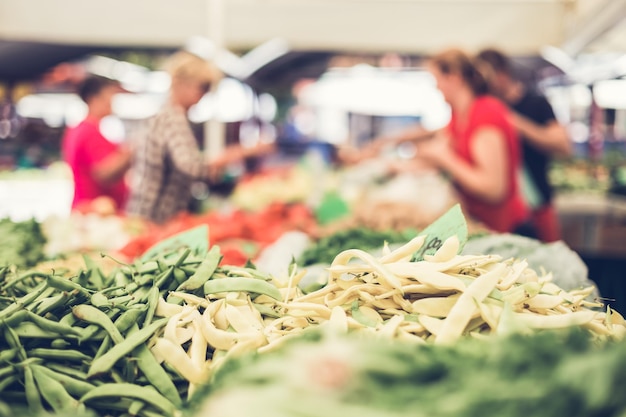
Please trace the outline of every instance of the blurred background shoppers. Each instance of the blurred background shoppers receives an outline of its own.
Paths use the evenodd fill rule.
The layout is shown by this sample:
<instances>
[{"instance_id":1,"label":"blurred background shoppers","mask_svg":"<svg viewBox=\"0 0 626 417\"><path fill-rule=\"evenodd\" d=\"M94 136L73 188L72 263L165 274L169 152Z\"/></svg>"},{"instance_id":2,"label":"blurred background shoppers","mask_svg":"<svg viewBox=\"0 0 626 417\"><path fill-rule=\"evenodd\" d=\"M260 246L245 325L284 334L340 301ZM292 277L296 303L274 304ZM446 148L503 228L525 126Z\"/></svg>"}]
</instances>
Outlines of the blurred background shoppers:
<instances>
[{"instance_id":1,"label":"blurred background shoppers","mask_svg":"<svg viewBox=\"0 0 626 417\"><path fill-rule=\"evenodd\" d=\"M209 177L209 164L201 151L187 118L188 109L199 101L221 77L219 71L209 62L189 52L179 51L170 56L165 67L171 78L170 92L167 101L158 113L148 121L146 130L136 138L136 153L133 159L130 197L127 209L128 214L141 217L157 223L163 223L178 213L187 210L191 196L190 186L194 180Z\"/></svg>"},{"instance_id":2,"label":"blurred background shoppers","mask_svg":"<svg viewBox=\"0 0 626 417\"><path fill-rule=\"evenodd\" d=\"M92 202L100 197L108 197L114 202L115 206L114 210L123 208L126 202L128 190L124 181L124 175L130 166L131 152L127 147L116 145L104 137L100 130L100 123L102 119L112 113L112 99L115 94L121 91L119 84L113 80L98 76L88 76L80 85L78 91L80 97L88 105L88 113L85 119L75 127L67 129L62 140L62 151L63 157L70 167L73 175L74 185L74 194L71 208L77 210L87 209Z\"/></svg>"},{"instance_id":3,"label":"blurred background shoppers","mask_svg":"<svg viewBox=\"0 0 626 417\"><path fill-rule=\"evenodd\" d=\"M569 156L572 152L572 145L566 129L557 120L550 104L544 96L535 89L524 84L515 73L510 58L501 51L494 49L484 49L478 55L479 62L488 66L488 81L492 92L506 102L512 110L510 120L517 130L522 144L524 189L526 199L532 210L532 222L538 238L546 242L560 240L561 234L558 216L552 203L553 191L548 179L549 165L552 158Z\"/></svg>"},{"instance_id":4,"label":"blurred background shoppers","mask_svg":"<svg viewBox=\"0 0 626 417\"><path fill-rule=\"evenodd\" d=\"M409 141L417 143L416 161L410 169L427 164L441 171L449 177L457 190L463 207L467 214L494 231L501 232L513 232L534 237L533 231L528 225L529 213L518 183L518 173L520 165L520 146L514 126L510 122L509 112L505 104L489 94L487 80L474 64L472 58L462 50L450 49L435 55L428 60L428 69L434 77L438 88L451 109L451 118L447 126L437 131L429 131L420 126L413 126L394 134L373 139L372 143L348 162L358 161L375 155L387 146Z\"/></svg>"},{"instance_id":5,"label":"blurred background shoppers","mask_svg":"<svg viewBox=\"0 0 626 417\"><path fill-rule=\"evenodd\" d=\"M188 110L200 100L223 76L214 64L192 53L181 50L171 55L164 66L172 79L168 99L159 112L148 121L145 131L137 137L136 152L133 159L130 198L127 207L127 214L146 219L156 223L163 223L180 213L188 210L191 199L191 185L196 180L207 180L218 175L228 165L270 150L271 145L265 144L247 148L237 145L230 146L221 155L205 156L201 150L188 120Z\"/></svg>"},{"instance_id":6,"label":"blurred background shoppers","mask_svg":"<svg viewBox=\"0 0 626 417\"><path fill-rule=\"evenodd\" d=\"M528 216L528 211L518 186L517 176L520 154L518 139L514 128L509 121L507 107L497 99L489 95L486 81L467 54L460 50L450 49L435 55L428 60L428 67L435 79L438 88L451 108L451 118L447 126L434 139L420 143L417 150L418 157L426 160L450 176L461 197L463 206L469 215L496 232L513 232L528 234L524 229Z\"/></svg>"}]
</instances>

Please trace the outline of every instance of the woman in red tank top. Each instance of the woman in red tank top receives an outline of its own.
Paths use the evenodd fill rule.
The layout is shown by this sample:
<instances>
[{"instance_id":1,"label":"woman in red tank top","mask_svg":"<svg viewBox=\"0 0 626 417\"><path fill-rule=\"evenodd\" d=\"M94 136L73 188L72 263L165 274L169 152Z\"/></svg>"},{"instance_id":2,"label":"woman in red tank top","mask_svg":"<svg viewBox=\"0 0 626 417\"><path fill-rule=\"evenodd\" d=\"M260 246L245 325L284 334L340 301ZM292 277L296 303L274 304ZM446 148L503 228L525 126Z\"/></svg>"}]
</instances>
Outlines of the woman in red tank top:
<instances>
[{"instance_id":1,"label":"woman in red tank top","mask_svg":"<svg viewBox=\"0 0 626 417\"><path fill-rule=\"evenodd\" d=\"M520 149L515 129L508 121L506 106L495 98L487 95L487 83L468 56L460 50L448 50L432 57L428 62L429 70L435 78L438 87L452 110L451 121L434 139L421 143L418 148L418 156L428 161L449 175L460 195L464 209L469 216L483 223L489 228L498 232L515 232L527 221L528 211L518 187L517 176L520 160Z\"/></svg>"}]
</instances>

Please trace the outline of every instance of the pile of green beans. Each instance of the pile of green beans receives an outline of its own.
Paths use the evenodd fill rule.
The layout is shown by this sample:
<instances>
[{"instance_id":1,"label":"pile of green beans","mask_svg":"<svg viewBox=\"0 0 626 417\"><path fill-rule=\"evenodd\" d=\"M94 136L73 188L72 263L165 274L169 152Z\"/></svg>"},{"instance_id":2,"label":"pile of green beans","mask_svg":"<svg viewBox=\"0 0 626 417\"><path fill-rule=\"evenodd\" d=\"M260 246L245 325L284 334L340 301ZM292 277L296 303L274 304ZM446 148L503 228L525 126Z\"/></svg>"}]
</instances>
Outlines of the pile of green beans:
<instances>
[{"instance_id":1,"label":"pile of green beans","mask_svg":"<svg viewBox=\"0 0 626 417\"><path fill-rule=\"evenodd\" d=\"M158 362L149 349L151 339L159 335L168 320L154 316L160 297L181 305L183 301L169 295L170 291L184 292L204 297L207 281L233 276L236 290L219 284L220 291L246 290L245 279L250 280L251 288L258 288L259 281L269 281L268 277L253 269L218 266L222 257L216 245L206 254L193 253L188 247L129 265L122 265L107 275L87 259L87 267L69 278L37 271L16 272L14 268L0 268L0 416L37 415L50 412L65 416L174 416L180 414L190 384L172 368Z\"/></svg>"}]
</instances>

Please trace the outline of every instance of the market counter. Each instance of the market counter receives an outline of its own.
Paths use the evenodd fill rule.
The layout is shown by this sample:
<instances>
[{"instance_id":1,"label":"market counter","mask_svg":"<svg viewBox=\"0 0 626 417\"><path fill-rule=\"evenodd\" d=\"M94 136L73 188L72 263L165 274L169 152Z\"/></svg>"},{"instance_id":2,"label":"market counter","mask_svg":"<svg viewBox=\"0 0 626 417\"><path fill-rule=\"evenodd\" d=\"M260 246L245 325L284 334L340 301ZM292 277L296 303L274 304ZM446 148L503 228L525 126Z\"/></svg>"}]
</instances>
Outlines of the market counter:
<instances>
[{"instance_id":1,"label":"market counter","mask_svg":"<svg viewBox=\"0 0 626 417\"><path fill-rule=\"evenodd\" d=\"M619 311L624 311L626 303L626 198L621 196L596 195L592 194L570 195L566 194L557 197L556 204L562 227L562 234L564 242L579 254L589 269L589 278L596 282L601 295L609 300L610 304Z\"/></svg>"}]
</instances>

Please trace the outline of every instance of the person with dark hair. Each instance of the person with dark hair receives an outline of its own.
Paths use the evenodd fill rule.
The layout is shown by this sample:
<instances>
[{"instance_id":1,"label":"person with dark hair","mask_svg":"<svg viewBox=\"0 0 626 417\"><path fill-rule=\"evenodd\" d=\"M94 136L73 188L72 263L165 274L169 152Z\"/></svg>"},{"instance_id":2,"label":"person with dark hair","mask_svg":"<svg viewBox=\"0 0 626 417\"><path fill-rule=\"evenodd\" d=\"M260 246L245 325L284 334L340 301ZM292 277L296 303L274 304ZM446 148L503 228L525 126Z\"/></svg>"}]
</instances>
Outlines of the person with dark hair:
<instances>
[{"instance_id":1,"label":"person with dark hair","mask_svg":"<svg viewBox=\"0 0 626 417\"><path fill-rule=\"evenodd\" d=\"M115 210L120 210L125 206L127 195L127 188L124 181L124 176L130 166L131 153L128 148L114 144L104 137L100 130L100 120L112 113L112 99L115 94L122 91L118 82L104 77L89 75L78 87L78 94L87 105L88 111L86 118L75 127L67 128L62 139L62 157L72 170L74 185L74 194L72 204L72 209L82 210L87 209L94 200L104 196L110 198L115 205Z\"/></svg>"},{"instance_id":2,"label":"person with dark hair","mask_svg":"<svg viewBox=\"0 0 626 417\"><path fill-rule=\"evenodd\" d=\"M448 49L427 59L427 66L445 100L451 108L451 119L445 128L434 131L427 130L418 124L391 135L375 138L361 152L353 152L352 160L357 161L374 156L385 147L405 142L414 142L416 146L415 162L409 166L412 171L416 165L429 166L443 172L449 177L456 189L464 211L474 220L481 222L488 228L496 232L510 232L533 236L528 227L528 210L519 188L517 174L520 164L520 147L515 129L510 122L506 105L496 98L488 94L487 80L469 55L459 49Z\"/></svg>"},{"instance_id":3,"label":"person with dark hair","mask_svg":"<svg viewBox=\"0 0 626 417\"><path fill-rule=\"evenodd\" d=\"M552 242L560 239L561 235L557 213L552 203L553 191L548 179L549 165L552 158L569 156L572 152L572 145L565 127L558 122L550 104L543 94L524 85L516 75L510 58L498 49L489 48L478 52L477 59L479 65L486 65L490 90L508 104L512 110L509 119L517 130L522 143L524 188L527 201L532 210L531 218L537 237L544 242Z\"/></svg>"},{"instance_id":4,"label":"person with dark hair","mask_svg":"<svg viewBox=\"0 0 626 417\"><path fill-rule=\"evenodd\" d=\"M451 109L451 118L447 126L434 139L418 143L417 157L427 161L448 175L458 191L464 209L470 216L496 232L526 233L525 229L528 216L528 211L518 186L517 176L520 154L518 139L514 128L509 121L507 107L497 99L487 94L488 86L485 78L468 55L461 50L449 49L433 56L428 61L428 68L435 79L438 88Z\"/></svg>"}]
</instances>

